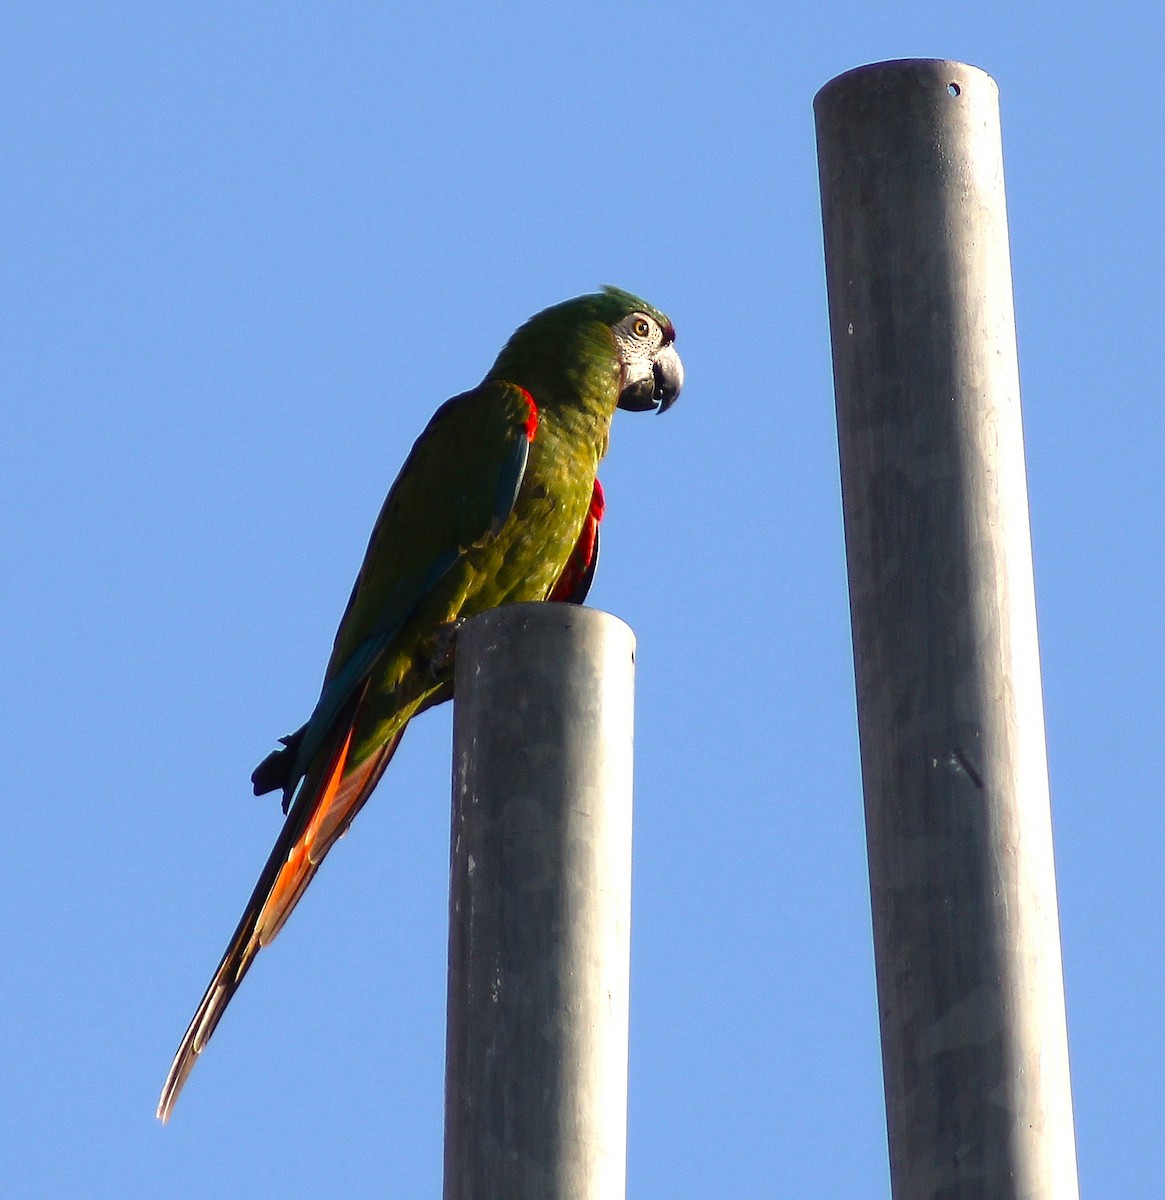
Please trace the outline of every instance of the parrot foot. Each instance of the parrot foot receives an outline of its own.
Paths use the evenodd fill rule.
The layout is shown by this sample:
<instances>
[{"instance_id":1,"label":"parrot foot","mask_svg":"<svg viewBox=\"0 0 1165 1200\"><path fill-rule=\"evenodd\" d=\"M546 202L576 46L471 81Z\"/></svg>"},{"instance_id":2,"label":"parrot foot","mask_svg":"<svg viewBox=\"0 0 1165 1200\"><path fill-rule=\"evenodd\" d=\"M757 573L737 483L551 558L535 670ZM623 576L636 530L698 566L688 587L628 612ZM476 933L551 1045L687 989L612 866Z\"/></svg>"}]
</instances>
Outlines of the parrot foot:
<instances>
[{"instance_id":1,"label":"parrot foot","mask_svg":"<svg viewBox=\"0 0 1165 1200\"><path fill-rule=\"evenodd\" d=\"M428 640L429 657L428 670L435 679L444 679L449 676L455 661L456 637L465 619L459 618L440 625Z\"/></svg>"},{"instance_id":2,"label":"parrot foot","mask_svg":"<svg viewBox=\"0 0 1165 1200\"><path fill-rule=\"evenodd\" d=\"M306 729L306 725L292 734L279 738L281 748L268 754L251 775L255 795L259 796L281 788L286 790L293 770ZM283 812L287 812L287 799L285 795Z\"/></svg>"}]
</instances>

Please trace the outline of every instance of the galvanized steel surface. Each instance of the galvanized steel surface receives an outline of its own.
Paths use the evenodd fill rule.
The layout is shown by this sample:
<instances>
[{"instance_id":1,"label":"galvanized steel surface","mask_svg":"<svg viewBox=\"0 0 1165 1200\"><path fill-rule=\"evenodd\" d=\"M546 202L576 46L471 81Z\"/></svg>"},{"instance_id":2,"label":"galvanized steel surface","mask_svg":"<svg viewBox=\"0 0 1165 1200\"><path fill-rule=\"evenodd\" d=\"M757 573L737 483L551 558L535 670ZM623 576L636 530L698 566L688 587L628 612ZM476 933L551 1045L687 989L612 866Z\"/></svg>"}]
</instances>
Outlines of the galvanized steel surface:
<instances>
[{"instance_id":1,"label":"galvanized steel surface","mask_svg":"<svg viewBox=\"0 0 1165 1200\"><path fill-rule=\"evenodd\" d=\"M902 61L859 68L826 84L815 103L893 1192L896 1200L1074 1198L1077 1189L997 90L984 72L956 62Z\"/></svg>"},{"instance_id":2,"label":"galvanized steel surface","mask_svg":"<svg viewBox=\"0 0 1165 1200\"><path fill-rule=\"evenodd\" d=\"M449 995L446 1076L445 1200L619 1200L625 1192L631 852L634 634L622 621L599 611L562 604L523 604L491 610L468 621L458 635L455 692Z\"/></svg>"}]
</instances>

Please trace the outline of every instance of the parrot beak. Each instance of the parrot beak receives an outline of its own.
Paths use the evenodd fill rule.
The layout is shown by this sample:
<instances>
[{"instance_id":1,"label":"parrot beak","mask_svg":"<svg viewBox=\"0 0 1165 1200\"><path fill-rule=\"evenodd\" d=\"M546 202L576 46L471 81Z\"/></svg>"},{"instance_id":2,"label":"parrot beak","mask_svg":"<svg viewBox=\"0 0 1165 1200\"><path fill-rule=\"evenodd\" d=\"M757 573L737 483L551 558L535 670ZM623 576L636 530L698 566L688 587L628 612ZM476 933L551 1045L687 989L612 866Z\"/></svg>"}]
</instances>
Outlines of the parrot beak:
<instances>
[{"instance_id":1,"label":"parrot beak","mask_svg":"<svg viewBox=\"0 0 1165 1200\"><path fill-rule=\"evenodd\" d=\"M616 406L627 411L645 411L654 410L661 414L674 404L682 388L684 377L683 365L672 343L667 341L659 350L652 364L651 374L642 377L623 388Z\"/></svg>"}]
</instances>

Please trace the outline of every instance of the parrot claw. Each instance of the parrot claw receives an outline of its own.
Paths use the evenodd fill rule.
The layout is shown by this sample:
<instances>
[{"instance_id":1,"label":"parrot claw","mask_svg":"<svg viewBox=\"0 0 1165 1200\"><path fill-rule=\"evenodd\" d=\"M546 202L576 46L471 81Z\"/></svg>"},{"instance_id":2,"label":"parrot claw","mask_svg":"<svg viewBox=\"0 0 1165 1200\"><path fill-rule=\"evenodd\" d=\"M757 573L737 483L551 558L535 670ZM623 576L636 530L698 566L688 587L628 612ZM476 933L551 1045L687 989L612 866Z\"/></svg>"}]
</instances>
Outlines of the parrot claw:
<instances>
[{"instance_id":1,"label":"parrot claw","mask_svg":"<svg viewBox=\"0 0 1165 1200\"><path fill-rule=\"evenodd\" d=\"M429 656L428 670L435 679L442 679L448 676L455 662L456 637L464 621L463 617L441 624L428 640Z\"/></svg>"},{"instance_id":2,"label":"parrot claw","mask_svg":"<svg viewBox=\"0 0 1165 1200\"><path fill-rule=\"evenodd\" d=\"M287 788L291 775L306 728L306 726L292 734L281 737L278 740L283 748L272 752L260 763L251 776L255 795L262 795L278 789L285 789L283 811L287 812L288 796Z\"/></svg>"}]
</instances>

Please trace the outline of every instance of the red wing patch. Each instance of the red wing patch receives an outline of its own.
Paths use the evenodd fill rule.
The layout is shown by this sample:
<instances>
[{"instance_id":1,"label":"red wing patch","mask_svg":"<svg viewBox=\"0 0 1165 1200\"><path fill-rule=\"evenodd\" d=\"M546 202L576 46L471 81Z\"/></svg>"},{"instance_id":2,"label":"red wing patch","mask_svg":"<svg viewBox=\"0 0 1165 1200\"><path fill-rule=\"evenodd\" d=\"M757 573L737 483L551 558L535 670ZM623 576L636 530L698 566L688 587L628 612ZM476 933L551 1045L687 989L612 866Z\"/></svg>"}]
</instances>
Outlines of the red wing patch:
<instances>
[{"instance_id":1,"label":"red wing patch","mask_svg":"<svg viewBox=\"0 0 1165 1200\"><path fill-rule=\"evenodd\" d=\"M598 543L598 528L605 511L605 496L601 485L596 477L588 512L583 522L578 540L562 573L547 600L575 603L581 603L585 598L593 576Z\"/></svg>"}]
</instances>

